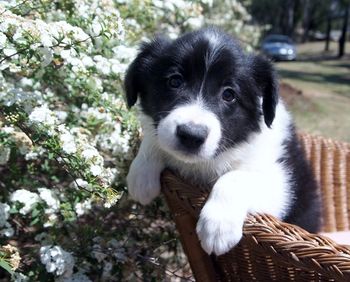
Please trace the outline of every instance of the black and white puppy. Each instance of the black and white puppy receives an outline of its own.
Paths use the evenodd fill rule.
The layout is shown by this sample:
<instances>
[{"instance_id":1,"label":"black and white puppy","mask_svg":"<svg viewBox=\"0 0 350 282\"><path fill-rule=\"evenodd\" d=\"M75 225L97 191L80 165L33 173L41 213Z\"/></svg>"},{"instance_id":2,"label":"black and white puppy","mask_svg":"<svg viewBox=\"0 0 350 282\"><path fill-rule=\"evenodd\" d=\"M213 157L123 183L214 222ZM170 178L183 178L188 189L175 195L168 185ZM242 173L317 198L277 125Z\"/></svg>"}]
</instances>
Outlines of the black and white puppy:
<instances>
[{"instance_id":1,"label":"black and white puppy","mask_svg":"<svg viewBox=\"0 0 350 282\"><path fill-rule=\"evenodd\" d=\"M197 222L197 232L203 248L207 253L224 254L241 240L243 223L248 213L268 213L288 222L296 224L312 232L317 232L319 225L319 201L316 190L316 185L297 138L291 117L278 97L278 87L274 70L270 62L259 56L244 54L236 41L226 34L214 28L209 28L186 34L174 41L161 37L155 38L152 42L143 44L140 52L129 68L125 79L126 99L129 107L133 106L139 97L144 137L137 156L132 163L127 178L128 189L132 198L142 204L149 204L160 192L160 175L163 169L169 168L198 184L211 184L213 188Z\"/></svg>"}]
</instances>

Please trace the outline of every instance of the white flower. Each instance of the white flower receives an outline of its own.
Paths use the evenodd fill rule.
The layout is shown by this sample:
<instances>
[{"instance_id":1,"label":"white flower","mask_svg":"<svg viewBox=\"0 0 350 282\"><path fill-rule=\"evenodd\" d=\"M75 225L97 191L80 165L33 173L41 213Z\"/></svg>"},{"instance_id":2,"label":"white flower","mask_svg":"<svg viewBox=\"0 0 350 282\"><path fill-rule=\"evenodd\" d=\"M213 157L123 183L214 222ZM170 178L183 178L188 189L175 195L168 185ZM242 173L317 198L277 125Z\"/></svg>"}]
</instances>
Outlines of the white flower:
<instances>
[{"instance_id":1,"label":"white flower","mask_svg":"<svg viewBox=\"0 0 350 282\"><path fill-rule=\"evenodd\" d=\"M25 160L29 161L30 160L36 160L38 158L39 154L36 152L32 151L28 153L25 155Z\"/></svg>"},{"instance_id":2,"label":"white flower","mask_svg":"<svg viewBox=\"0 0 350 282\"><path fill-rule=\"evenodd\" d=\"M45 228L54 226L58 219L58 217L55 213L51 213L50 215L49 213L48 220L43 224L43 228L44 226Z\"/></svg>"},{"instance_id":3,"label":"white flower","mask_svg":"<svg viewBox=\"0 0 350 282\"><path fill-rule=\"evenodd\" d=\"M59 276L63 275L63 277L69 277L72 275L75 262L74 257L69 253L65 251L59 246L54 246L48 245L40 247L40 257L41 261L45 266L48 273L54 273Z\"/></svg>"},{"instance_id":4,"label":"white flower","mask_svg":"<svg viewBox=\"0 0 350 282\"><path fill-rule=\"evenodd\" d=\"M4 47L3 52L5 56L10 56L8 57L12 56L17 53L17 50L14 48L5 48Z\"/></svg>"},{"instance_id":5,"label":"white flower","mask_svg":"<svg viewBox=\"0 0 350 282\"><path fill-rule=\"evenodd\" d=\"M92 77L92 76L88 78L86 82L88 87L92 90L100 91L104 90L103 89L102 81L98 78L96 77ZM99 116L101 116L100 114Z\"/></svg>"},{"instance_id":6,"label":"white flower","mask_svg":"<svg viewBox=\"0 0 350 282\"><path fill-rule=\"evenodd\" d=\"M17 270L15 273L14 271L11 277L11 281L16 282L25 282L30 281L30 278L21 273L20 274Z\"/></svg>"},{"instance_id":7,"label":"white flower","mask_svg":"<svg viewBox=\"0 0 350 282\"><path fill-rule=\"evenodd\" d=\"M113 181L114 181L116 177L119 172L118 169L114 168L108 168L104 169L102 174L101 176L103 180L103 182L106 186L111 185Z\"/></svg>"},{"instance_id":8,"label":"white flower","mask_svg":"<svg viewBox=\"0 0 350 282\"><path fill-rule=\"evenodd\" d=\"M126 133L122 134L121 130L121 126L120 123L115 123L114 126L113 131L108 133L98 134L95 139L99 147L104 151L112 151L113 156L120 156L122 153L124 157L129 157L125 154L129 152L130 147L129 142L131 137Z\"/></svg>"},{"instance_id":9,"label":"white flower","mask_svg":"<svg viewBox=\"0 0 350 282\"><path fill-rule=\"evenodd\" d=\"M3 62L0 66L0 69L1 71L6 69L9 68L10 64L8 63Z\"/></svg>"},{"instance_id":10,"label":"white flower","mask_svg":"<svg viewBox=\"0 0 350 282\"><path fill-rule=\"evenodd\" d=\"M72 154L76 152L77 150L76 144L74 140L74 136L69 132L66 130L65 132L60 135L60 140L62 143L62 149L65 153L70 154Z\"/></svg>"},{"instance_id":11,"label":"white flower","mask_svg":"<svg viewBox=\"0 0 350 282\"><path fill-rule=\"evenodd\" d=\"M83 158L87 161L89 161L93 159L93 158L100 157L100 155L96 148L90 145L87 145L85 149L84 150L81 154Z\"/></svg>"},{"instance_id":12,"label":"white flower","mask_svg":"<svg viewBox=\"0 0 350 282\"><path fill-rule=\"evenodd\" d=\"M192 18L187 19L184 24L184 25L188 26L192 29L198 29L203 25L203 21L204 22L202 17L195 17L197 18L192 17Z\"/></svg>"},{"instance_id":13,"label":"white flower","mask_svg":"<svg viewBox=\"0 0 350 282\"><path fill-rule=\"evenodd\" d=\"M120 63L118 64L112 64L112 65L111 69L113 73L118 75L121 74L125 73L126 70L128 66L129 65Z\"/></svg>"},{"instance_id":14,"label":"white flower","mask_svg":"<svg viewBox=\"0 0 350 282\"><path fill-rule=\"evenodd\" d=\"M97 176L101 174L103 170L103 168L101 166L97 165L93 165L90 167L90 171L93 176Z\"/></svg>"},{"instance_id":15,"label":"white flower","mask_svg":"<svg viewBox=\"0 0 350 282\"><path fill-rule=\"evenodd\" d=\"M41 42L44 47L51 47L53 44L54 38L47 33L48 32L43 32L40 37Z\"/></svg>"},{"instance_id":16,"label":"white flower","mask_svg":"<svg viewBox=\"0 0 350 282\"><path fill-rule=\"evenodd\" d=\"M77 189L79 189L79 187L81 187L85 189L89 188L89 183L86 181L80 178L77 179L70 184L70 187Z\"/></svg>"},{"instance_id":17,"label":"white flower","mask_svg":"<svg viewBox=\"0 0 350 282\"><path fill-rule=\"evenodd\" d=\"M89 199L87 200L83 201L85 202L77 203L75 206L75 212L76 212L78 216L80 216L84 214L91 209L91 200Z\"/></svg>"},{"instance_id":18,"label":"white flower","mask_svg":"<svg viewBox=\"0 0 350 282\"><path fill-rule=\"evenodd\" d=\"M23 30L19 29L18 28L12 38L15 42L16 40L16 43L22 44L26 42L26 40L23 35L23 31L22 33Z\"/></svg>"},{"instance_id":19,"label":"white flower","mask_svg":"<svg viewBox=\"0 0 350 282\"><path fill-rule=\"evenodd\" d=\"M24 215L30 212L39 201L40 203L40 198L37 194L24 189L19 189L12 193L10 197L10 201L13 202L19 202L24 205L19 211L20 213Z\"/></svg>"},{"instance_id":20,"label":"white flower","mask_svg":"<svg viewBox=\"0 0 350 282\"><path fill-rule=\"evenodd\" d=\"M98 18L96 18L92 24L91 31L93 36L97 36L100 35L100 34L102 30L102 26L100 22L99 23Z\"/></svg>"},{"instance_id":21,"label":"white flower","mask_svg":"<svg viewBox=\"0 0 350 282\"><path fill-rule=\"evenodd\" d=\"M39 146L35 146L32 151L28 152L25 156L25 159L28 160L34 160L38 159L39 156L43 155L46 151L43 147Z\"/></svg>"},{"instance_id":22,"label":"white flower","mask_svg":"<svg viewBox=\"0 0 350 282\"><path fill-rule=\"evenodd\" d=\"M56 196L50 189L44 188L38 188L40 198L46 203L48 207L45 211L48 214L53 213L59 210L60 204L60 203Z\"/></svg>"},{"instance_id":23,"label":"white flower","mask_svg":"<svg viewBox=\"0 0 350 282\"><path fill-rule=\"evenodd\" d=\"M11 148L3 146L4 145L0 145L0 165L4 165L9 161L11 150Z\"/></svg>"},{"instance_id":24,"label":"white flower","mask_svg":"<svg viewBox=\"0 0 350 282\"><path fill-rule=\"evenodd\" d=\"M96 64L96 68L101 74L106 75L110 74L111 69L111 65L109 61L105 58L99 55L95 56L94 58L96 62L97 60Z\"/></svg>"},{"instance_id":25,"label":"white flower","mask_svg":"<svg viewBox=\"0 0 350 282\"><path fill-rule=\"evenodd\" d=\"M14 132L14 127L10 126L5 126L1 128L1 132L2 131L5 133L10 134Z\"/></svg>"},{"instance_id":26,"label":"white flower","mask_svg":"<svg viewBox=\"0 0 350 282\"><path fill-rule=\"evenodd\" d=\"M63 57L61 58L67 60L69 62L73 57L77 57L75 56L77 55L75 50L73 49L64 49L60 52L60 56Z\"/></svg>"},{"instance_id":27,"label":"white flower","mask_svg":"<svg viewBox=\"0 0 350 282\"><path fill-rule=\"evenodd\" d=\"M206 4L210 7L214 6L213 5L213 1L215 0L201 0L202 3Z\"/></svg>"},{"instance_id":28,"label":"white flower","mask_svg":"<svg viewBox=\"0 0 350 282\"><path fill-rule=\"evenodd\" d=\"M83 65L87 67L91 67L94 66L94 62L91 57L87 56L84 56L82 59L82 61Z\"/></svg>"},{"instance_id":29,"label":"white flower","mask_svg":"<svg viewBox=\"0 0 350 282\"><path fill-rule=\"evenodd\" d=\"M44 105L37 107L35 107L29 116L29 120L34 124L38 123L41 124L48 126L52 126L56 124L57 123L57 119L54 114L48 107L45 103Z\"/></svg>"},{"instance_id":30,"label":"white flower","mask_svg":"<svg viewBox=\"0 0 350 282\"><path fill-rule=\"evenodd\" d=\"M10 206L8 204L4 203L0 203L0 228L4 227L7 222L8 218L9 218L9 214Z\"/></svg>"},{"instance_id":31,"label":"white flower","mask_svg":"<svg viewBox=\"0 0 350 282\"><path fill-rule=\"evenodd\" d=\"M0 230L0 236L11 237L14 235L14 230L10 224L11 223L6 222L6 223L3 229Z\"/></svg>"},{"instance_id":32,"label":"white flower","mask_svg":"<svg viewBox=\"0 0 350 282\"><path fill-rule=\"evenodd\" d=\"M7 39L6 35L0 32L0 49L3 49L6 45Z\"/></svg>"},{"instance_id":33,"label":"white flower","mask_svg":"<svg viewBox=\"0 0 350 282\"><path fill-rule=\"evenodd\" d=\"M66 111L61 110L55 110L54 112L57 118L60 122L65 122L66 118L67 120L68 114Z\"/></svg>"},{"instance_id":34,"label":"white flower","mask_svg":"<svg viewBox=\"0 0 350 282\"><path fill-rule=\"evenodd\" d=\"M111 114L107 112L101 111L99 110L101 109L90 107L86 109L83 104L82 106L81 117L88 119L90 118L95 119L106 122L112 122L113 120L113 118ZM88 84L94 84L93 86L91 85L91 87L95 87L98 88L101 81L98 79L94 79Z\"/></svg>"},{"instance_id":35,"label":"white flower","mask_svg":"<svg viewBox=\"0 0 350 282\"><path fill-rule=\"evenodd\" d=\"M39 53L40 53L42 57L42 61L41 65L44 67L48 66L51 62L53 59L53 53L51 49L46 47L42 47L37 49Z\"/></svg>"},{"instance_id":36,"label":"white flower","mask_svg":"<svg viewBox=\"0 0 350 282\"><path fill-rule=\"evenodd\" d=\"M124 45L120 45L113 48L113 52L115 53L117 59L121 60L125 60L130 61L134 59L137 53L137 49L135 48L131 48Z\"/></svg>"},{"instance_id":37,"label":"white flower","mask_svg":"<svg viewBox=\"0 0 350 282\"><path fill-rule=\"evenodd\" d=\"M23 77L20 81L21 86L25 87L28 86L33 86L33 80L26 77Z\"/></svg>"}]
</instances>

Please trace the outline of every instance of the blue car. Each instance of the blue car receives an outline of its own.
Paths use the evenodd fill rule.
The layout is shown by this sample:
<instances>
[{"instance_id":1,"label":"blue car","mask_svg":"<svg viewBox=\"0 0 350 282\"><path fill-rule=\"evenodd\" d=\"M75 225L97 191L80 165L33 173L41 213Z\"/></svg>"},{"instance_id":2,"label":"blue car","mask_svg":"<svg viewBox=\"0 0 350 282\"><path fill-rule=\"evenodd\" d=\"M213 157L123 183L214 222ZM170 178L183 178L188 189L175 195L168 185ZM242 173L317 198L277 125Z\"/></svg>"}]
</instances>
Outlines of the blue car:
<instances>
[{"instance_id":1,"label":"blue car","mask_svg":"<svg viewBox=\"0 0 350 282\"><path fill-rule=\"evenodd\" d=\"M288 36L276 34L266 36L262 42L261 47L261 49L262 53L274 60L282 60L287 61L296 60L296 58L297 54L295 45L292 40Z\"/></svg>"}]
</instances>

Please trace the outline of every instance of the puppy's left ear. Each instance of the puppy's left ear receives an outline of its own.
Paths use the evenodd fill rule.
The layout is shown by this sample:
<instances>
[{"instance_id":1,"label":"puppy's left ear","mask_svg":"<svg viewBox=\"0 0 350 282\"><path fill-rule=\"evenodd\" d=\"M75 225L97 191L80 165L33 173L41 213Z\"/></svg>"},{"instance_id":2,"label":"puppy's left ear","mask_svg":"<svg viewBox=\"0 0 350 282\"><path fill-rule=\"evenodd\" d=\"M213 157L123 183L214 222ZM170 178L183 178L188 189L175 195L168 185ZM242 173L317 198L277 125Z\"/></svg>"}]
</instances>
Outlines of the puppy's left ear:
<instances>
[{"instance_id":1,"label":"puppy's left ear","mask_svg":"<svg viewBox=\"0 0 350 282\"><path fill-rule=\"evenodd\" d=\"M275 117L276 108L278 101L278 85L277 76L273 67L272 63L266 59L260 56L255 56L251 58L251 65L253 73L253 77L258 87L261 91L262 99L263 99L262 106L265 124L270 127Z\"/></svg>"}]
</instances>

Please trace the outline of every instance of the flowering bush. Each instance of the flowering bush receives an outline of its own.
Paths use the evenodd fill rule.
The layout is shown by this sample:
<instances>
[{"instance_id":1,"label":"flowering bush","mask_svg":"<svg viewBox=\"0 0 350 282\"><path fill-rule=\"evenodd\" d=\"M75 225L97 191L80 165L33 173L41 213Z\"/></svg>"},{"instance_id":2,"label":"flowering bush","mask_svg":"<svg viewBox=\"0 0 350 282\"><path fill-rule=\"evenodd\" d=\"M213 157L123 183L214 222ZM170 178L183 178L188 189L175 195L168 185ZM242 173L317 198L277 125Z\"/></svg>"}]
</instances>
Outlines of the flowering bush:
<instances>
[{"instance_id":1,"label":"flowering bush","mask_svg":"<svg viewBox=\"0 0 350 282\"><path fill-rule=\"evenodd\" d=\"M6 269L15 281L91 281L95 280L116 281L146 277L161 279L167 276L190 275L178 243L174 238L174 229L160 200L154 202L150 208L145 209L128 201L125 196L125 175L139 143L140 131L134 113L127 110L123 100L122 81L125 70L137 52L137 43L155 32L163 32L173 37L184 31L210 23L222 24L217 21L220 9L208 0L195 1L175 0L166 1L154 0L145 1L133 0L67 0L15 1L0 1L0 236L2 244L0 250L0 267ZM233 1L222 1L221 5L230 5L228 19L236 19L234 33L249 34L244 38L254 38L259 34L259 30L248 24L249 17L241 3Z\"/></svg>"}]
</instances>

